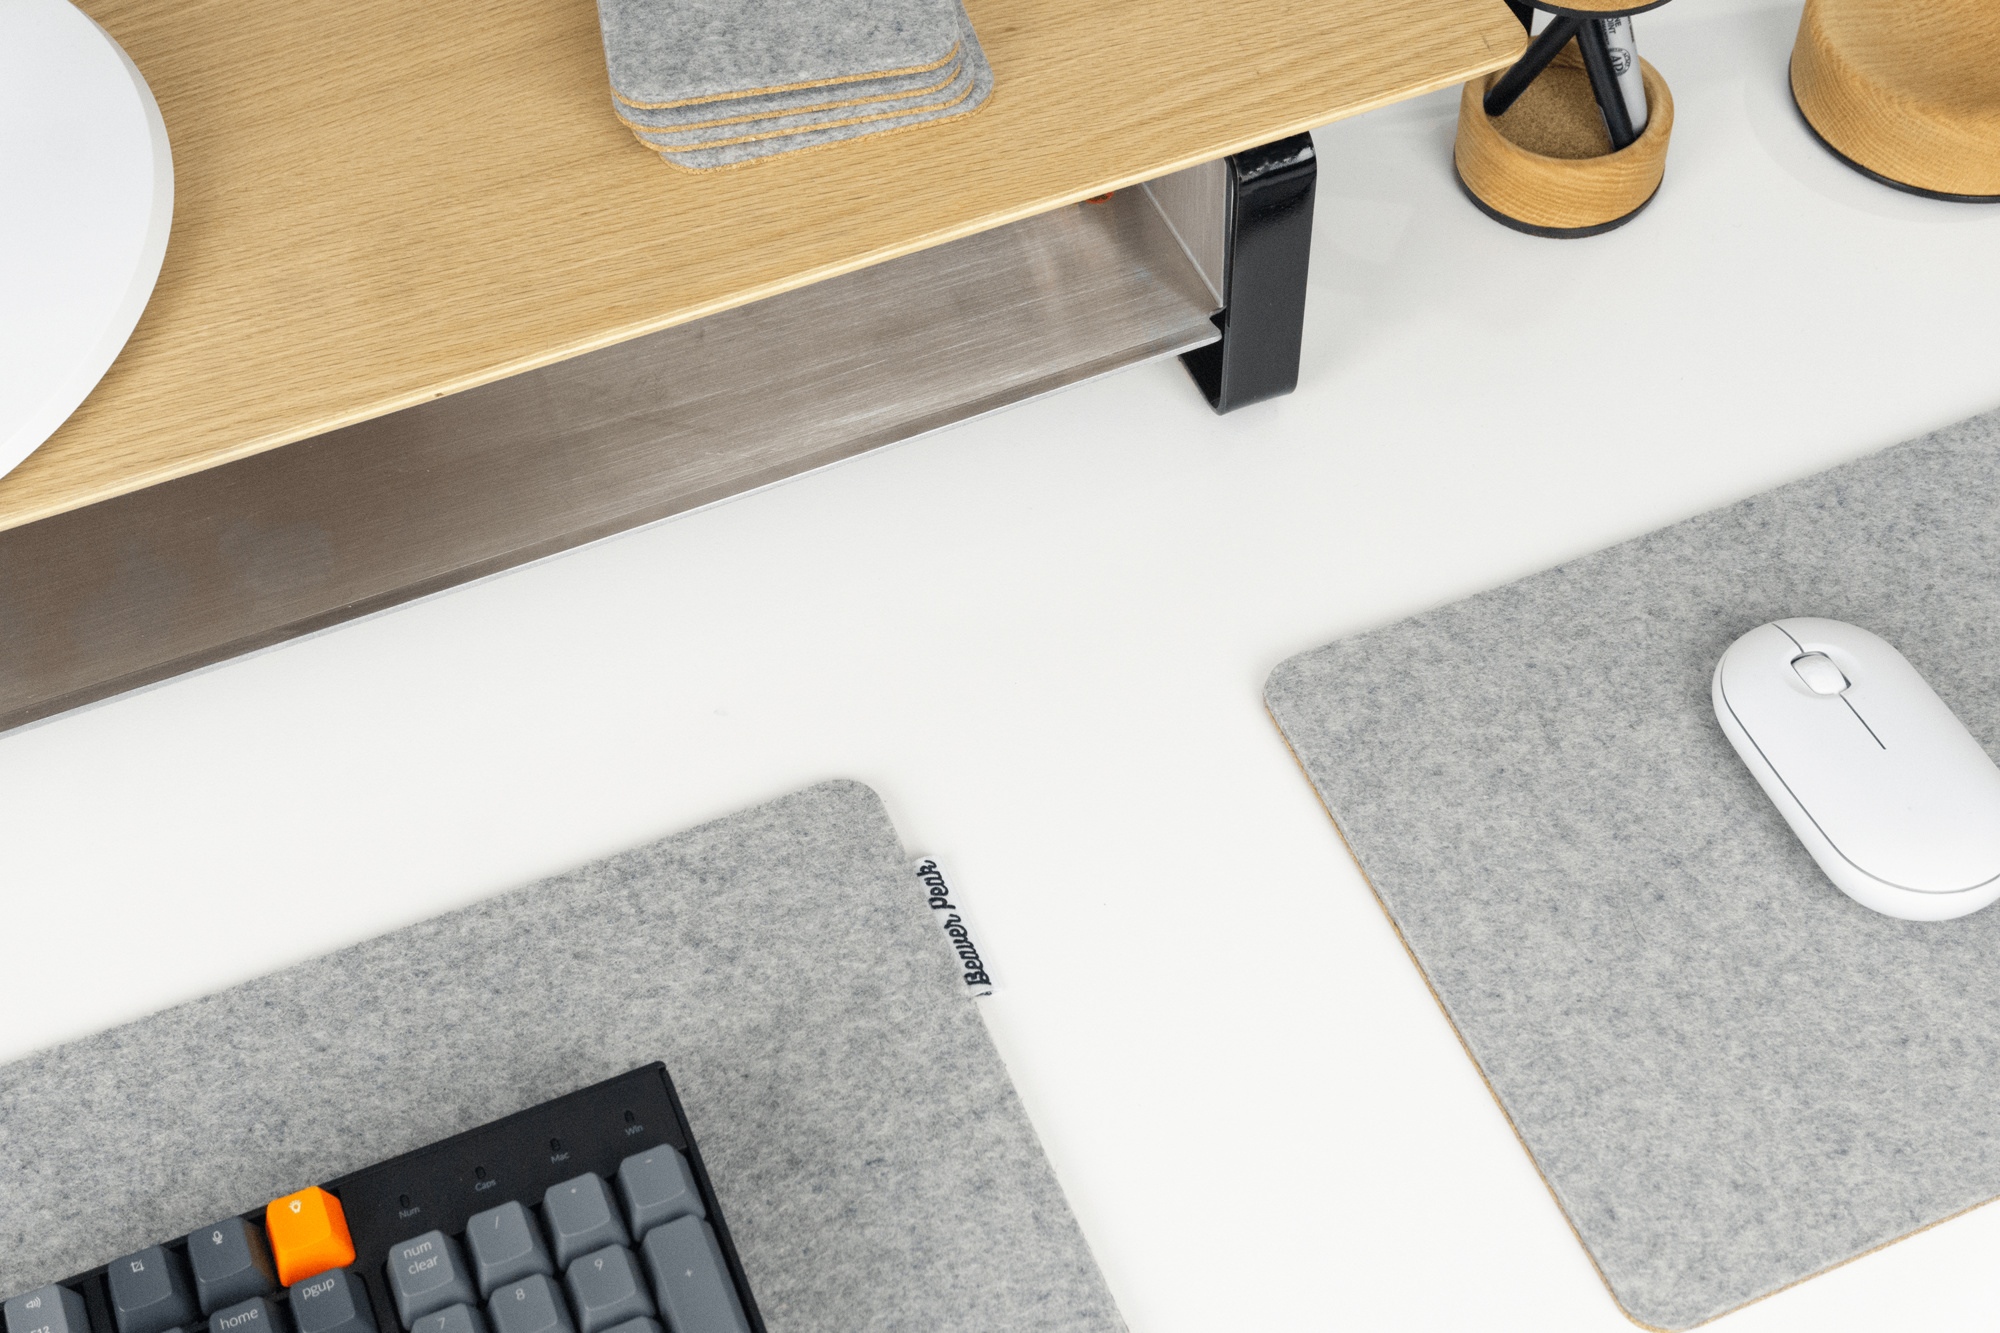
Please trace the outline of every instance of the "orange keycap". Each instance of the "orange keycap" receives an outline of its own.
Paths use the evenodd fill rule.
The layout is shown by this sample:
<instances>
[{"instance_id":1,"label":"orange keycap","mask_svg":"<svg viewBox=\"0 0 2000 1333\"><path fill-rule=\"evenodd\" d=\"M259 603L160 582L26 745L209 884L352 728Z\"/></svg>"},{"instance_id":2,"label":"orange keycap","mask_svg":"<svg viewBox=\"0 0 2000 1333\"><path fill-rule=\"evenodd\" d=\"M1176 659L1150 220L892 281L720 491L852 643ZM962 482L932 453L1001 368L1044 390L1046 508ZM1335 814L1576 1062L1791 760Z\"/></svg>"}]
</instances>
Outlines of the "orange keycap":
<instances>
[{"instance_id":1,"label":"orange keycap","mask_svg":"<svg viewBox=\"0 0 2000 1333\"><path fill-rule=\"evenodd\" d=\"M352 1265L355 1253L339 1199L314 1186L271 1202L266 1209L266 1227L280 1283L287 1287L331 1269Z\"/></svg>"}]
</instances>

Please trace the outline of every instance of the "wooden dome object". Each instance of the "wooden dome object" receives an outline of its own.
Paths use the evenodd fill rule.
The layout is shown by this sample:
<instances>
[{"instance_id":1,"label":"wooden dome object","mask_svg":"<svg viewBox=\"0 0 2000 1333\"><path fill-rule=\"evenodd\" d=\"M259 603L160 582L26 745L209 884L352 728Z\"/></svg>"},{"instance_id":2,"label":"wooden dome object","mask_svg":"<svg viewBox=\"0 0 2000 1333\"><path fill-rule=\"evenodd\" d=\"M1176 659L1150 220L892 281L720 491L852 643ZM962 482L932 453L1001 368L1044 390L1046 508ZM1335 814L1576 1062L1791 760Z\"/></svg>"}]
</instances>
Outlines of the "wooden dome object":
<instances>
[{"instance_id":1,"label":"wooden dome object","mask_svg":"<svg viewBox=\"0 0 2000 1333\"><path fill-rule=\"evenodd\" d=\"M1790 81L1799 109L1820 140L1851 165L1885 183L1922 194L1965 201L2000 202L2000 0L1807 0L1792 58Z\"/></svg>"}]
</instances>

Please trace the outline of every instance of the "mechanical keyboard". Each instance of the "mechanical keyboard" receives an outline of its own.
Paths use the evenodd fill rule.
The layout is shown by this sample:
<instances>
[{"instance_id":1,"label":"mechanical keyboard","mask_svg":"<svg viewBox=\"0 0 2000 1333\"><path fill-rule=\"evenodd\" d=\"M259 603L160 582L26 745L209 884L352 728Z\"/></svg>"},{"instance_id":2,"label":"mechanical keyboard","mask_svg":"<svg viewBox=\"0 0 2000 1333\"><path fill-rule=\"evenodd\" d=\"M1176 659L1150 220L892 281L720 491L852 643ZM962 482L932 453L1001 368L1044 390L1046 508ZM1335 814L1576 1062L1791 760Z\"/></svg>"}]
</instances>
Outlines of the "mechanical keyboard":
<instances>
[{"instance_id":1,"label":"mechanical keyboard","mask_svg":"<svg viewBox=\"0 0 2000 1333\"><path fill-rule=\"evenodd\" d=\"M232 1217L4 1302L5 1333L663 1333L765 1333L763 1324L666 1069L657 1063L278 1200L258 1212Z\"/></svg>"}]
</instances>

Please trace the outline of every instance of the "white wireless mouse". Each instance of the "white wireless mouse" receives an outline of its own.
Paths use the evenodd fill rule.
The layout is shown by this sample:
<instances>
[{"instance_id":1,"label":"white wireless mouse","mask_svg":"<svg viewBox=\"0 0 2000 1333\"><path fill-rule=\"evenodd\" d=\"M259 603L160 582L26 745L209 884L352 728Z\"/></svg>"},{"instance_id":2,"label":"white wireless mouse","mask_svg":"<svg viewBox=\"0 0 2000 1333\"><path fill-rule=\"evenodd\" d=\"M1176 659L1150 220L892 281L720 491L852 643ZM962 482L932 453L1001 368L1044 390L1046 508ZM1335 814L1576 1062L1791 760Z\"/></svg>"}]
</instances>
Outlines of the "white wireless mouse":
<instances>
[{"instance_id":1,"label":"white wireless mouse","mask_svg":"<svg viewBox=\"0 0 2000 1333\"><path fill-rule=\"evenodd\" d=\"M1901 919L1935 921L1963 916L2000 899L2000 769L1907 660L1880 636L1829 618L1795 618L1763 624L1735 641L1718 662L1711 685L1714 709L1722 728L1753 775L1831 881L1863 906Z\"/></svg>"}]
</instances>

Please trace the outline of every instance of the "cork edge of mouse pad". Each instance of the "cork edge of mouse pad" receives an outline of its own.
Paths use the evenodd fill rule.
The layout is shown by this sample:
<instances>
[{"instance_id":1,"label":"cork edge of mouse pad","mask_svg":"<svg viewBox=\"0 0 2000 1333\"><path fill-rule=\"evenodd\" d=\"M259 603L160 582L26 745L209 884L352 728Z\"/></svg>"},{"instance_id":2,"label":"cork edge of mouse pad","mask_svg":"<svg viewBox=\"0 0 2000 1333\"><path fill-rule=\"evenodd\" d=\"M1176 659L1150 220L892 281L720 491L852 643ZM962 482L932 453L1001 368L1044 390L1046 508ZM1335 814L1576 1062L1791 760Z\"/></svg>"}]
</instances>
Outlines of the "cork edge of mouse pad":
<instances>
[{"instance_id":1,"label":"cork edge of mouse pad","mask_svg":"<svg viewBox=\"0 0 2000 1333\"><path fill-rule=\"evenodd\" d=\"M1122 1318L974 1001L967 999L887 809L867 786L842 779L817 784L0 1066L0 1294L11 1295L261 1205L288 1190L387 1159L658 1058L667 1061L771 1333L859 1325L890 1330L1050 1327L1081 1333L1123 1333Z\"/></svg>"},{"instance_id":2,"label":"cork edge of mouse pad","mask_svg":"<svg viewBox=\"0 0 2000 1333\"><path fill-rule=\"evenodd\" d=\"M1694 1318L1656 1322L1637 1313L1620 1294L1510 1108L1484 1066L1396 914L1334 810L1329 794L1315 778L1285 725L1273 693L1287 667L1347 640L1394 628L1404 620L1351 636L1293 655L1273 670L1264 690L1265 709L1287 751L1313 791L1343 847L1449 1027L1534 1169L1620 1314L1639 1327L1661 1332L1700 1327L2000 1200L2000 1193L1985 1194L1797 1275ZM1971 447L2000 451L2000 411L1988 412L1783 485L1605 549L1609 551L1643 541L1682 525L1733 511L1771 496L1813 485L1828 476L1929 445L1948 450L1959 447L1954 437L1969 434ZM1429 616L1528 580L1517 580L1420 614ZM1286 700L1296 710L1300 701Z\"/></svg>"}]
</instances>

